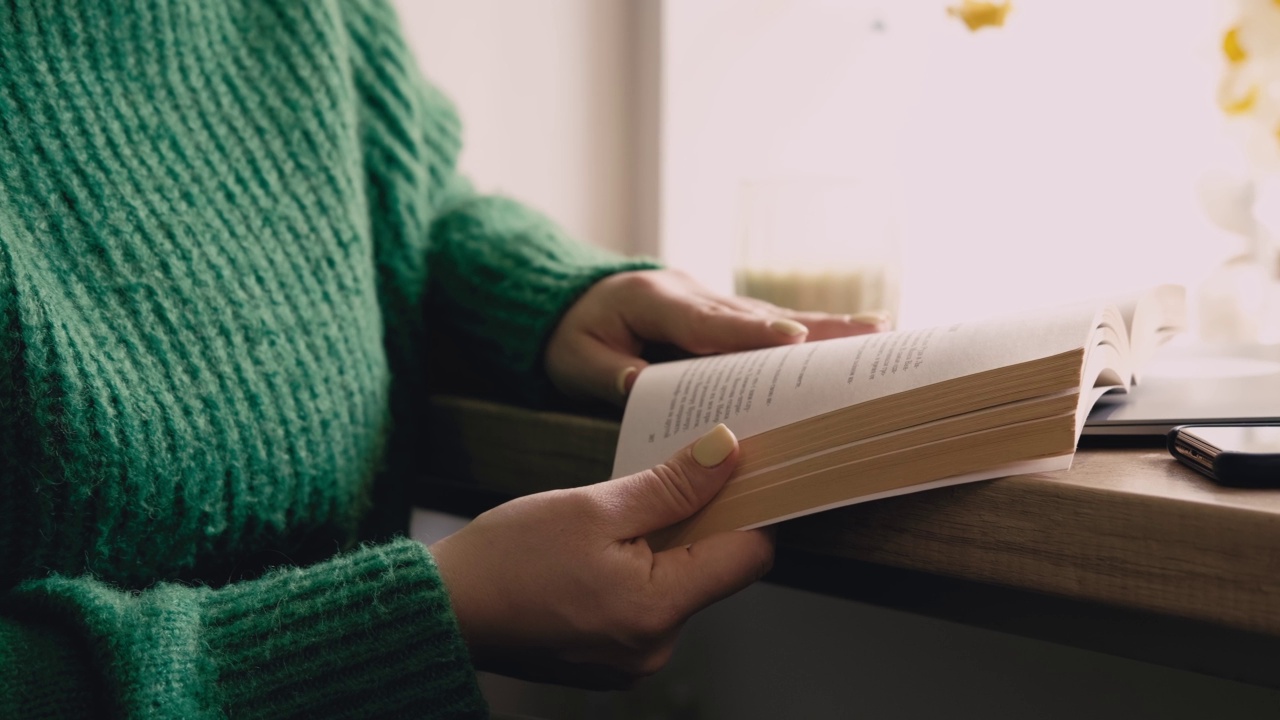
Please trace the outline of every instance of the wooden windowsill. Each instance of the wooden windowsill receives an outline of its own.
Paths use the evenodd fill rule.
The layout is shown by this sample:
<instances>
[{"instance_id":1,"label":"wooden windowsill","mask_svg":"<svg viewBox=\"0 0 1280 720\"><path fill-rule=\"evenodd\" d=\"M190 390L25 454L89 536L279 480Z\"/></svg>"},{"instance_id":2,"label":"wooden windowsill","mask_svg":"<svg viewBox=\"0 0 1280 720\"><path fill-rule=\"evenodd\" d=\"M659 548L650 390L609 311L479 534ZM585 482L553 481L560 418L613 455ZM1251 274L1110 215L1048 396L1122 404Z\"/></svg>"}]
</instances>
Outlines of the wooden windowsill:
<instances>
[{"instance_id":1,"label":"wooden windowsill","mask_svg":"<svg viewBox=\"0 0 1280 720\"><path fill-rule=\"evenodd\" d=\"M879 582L948 597L944 608L935 602L933 614L989 617L1001 613L1022 617L1030 600L1000 601L1002 608L955 608L988 603L986 588L1005 588L1024 598L1044 597L1059 618L1088 616L1092 607L1117 610L1123 627L1163 620L1181 621L1201 646L1186 648L1186 661L1169 663L1197 669L1214 650L1205 627L1230 641L1215 651L1227 656L1240 653L1241 643L1253 644L1252 653L1269 659L1267 666L1206 671L1280 686L1280 554L1280 491L1222 489L1171 459L1162 448L1082 449L1070 471L1019 476L941 489L842 508L781 524L777 574L795 584L822 589ZM525 409L463 397L437 396L432 402L431 487L471 490L491 504L522 494L608 479L619 426L615 420ZM930 602L897 592L871 591L880 601L918 611ZM976 590L955 594L943 581L966 583ZM1075 631L1048 629L1048 636ZM1061 601L1076 603L1062 613Z\"/></svg>"}]
</instances>

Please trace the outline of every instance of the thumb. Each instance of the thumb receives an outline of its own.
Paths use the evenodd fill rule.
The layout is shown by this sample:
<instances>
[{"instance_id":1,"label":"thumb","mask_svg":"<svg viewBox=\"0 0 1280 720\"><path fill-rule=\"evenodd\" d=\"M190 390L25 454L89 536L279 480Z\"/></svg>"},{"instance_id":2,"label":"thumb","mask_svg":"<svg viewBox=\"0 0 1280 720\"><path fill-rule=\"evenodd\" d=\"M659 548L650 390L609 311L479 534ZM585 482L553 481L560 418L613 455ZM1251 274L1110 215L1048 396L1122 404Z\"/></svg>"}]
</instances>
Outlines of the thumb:
<instances>
[{"instance_id":1,"label":"thumb","mask_svg":"<svg viewBox=\"0 0 1280 720\"><path fill-rule=\"evenodd\" d=\"M738 449L737 439L727 426L719 424L692 444L681 450L667 462L635 474L593 486L592 491L606 494L604 506L614 509L610 516L612 534L619 540L640 537L670 526L693 515L711 500L721 489L737 463Z\"/></svg>"}]
</instances>

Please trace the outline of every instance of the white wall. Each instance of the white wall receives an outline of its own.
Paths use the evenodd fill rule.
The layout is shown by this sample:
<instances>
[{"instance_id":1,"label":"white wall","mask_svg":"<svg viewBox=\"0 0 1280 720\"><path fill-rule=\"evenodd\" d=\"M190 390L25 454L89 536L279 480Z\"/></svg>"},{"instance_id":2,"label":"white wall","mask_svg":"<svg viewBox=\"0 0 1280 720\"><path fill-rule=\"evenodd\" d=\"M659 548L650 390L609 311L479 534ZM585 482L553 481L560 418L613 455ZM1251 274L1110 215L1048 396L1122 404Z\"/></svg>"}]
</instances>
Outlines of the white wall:
<instances>
[{"instance_id":1,"label":"white wall","mask_svg":"<svg viewBox=\"0 0 1280 720\"><path fill-rule=\"evenodd\" d=\"M578 238L621 251L632 247L632 203L634 162L630 137L633 131L630 87L632 43L628 28L634 8L631 0L396 0L405 30L426 75L444 89L458 105L466 132L461 167L481 189L509 194L545 212Z\"/></svg>"}]
</instances>

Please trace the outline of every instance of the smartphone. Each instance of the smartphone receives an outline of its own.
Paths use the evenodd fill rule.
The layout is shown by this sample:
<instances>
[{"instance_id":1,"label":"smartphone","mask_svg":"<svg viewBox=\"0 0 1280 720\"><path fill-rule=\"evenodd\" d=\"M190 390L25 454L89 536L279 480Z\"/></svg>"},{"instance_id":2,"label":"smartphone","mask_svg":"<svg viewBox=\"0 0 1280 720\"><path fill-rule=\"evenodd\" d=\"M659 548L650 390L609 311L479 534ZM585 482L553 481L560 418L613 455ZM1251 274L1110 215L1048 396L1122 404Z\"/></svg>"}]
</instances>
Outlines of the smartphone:
<instances>
[{"instance_id":1,"label":"smartphone","mask_svg":"<svg viewBox=\"0 0 1280 720\"><path fill-rule=\"evenodd\" d=\"M1280 487L1280 424L1243 424L1239 425L1208 425L1175 427L1168 434L1168 449L1175 458L1221 484L1236 487Z\"/></svg>"}]
</instances>

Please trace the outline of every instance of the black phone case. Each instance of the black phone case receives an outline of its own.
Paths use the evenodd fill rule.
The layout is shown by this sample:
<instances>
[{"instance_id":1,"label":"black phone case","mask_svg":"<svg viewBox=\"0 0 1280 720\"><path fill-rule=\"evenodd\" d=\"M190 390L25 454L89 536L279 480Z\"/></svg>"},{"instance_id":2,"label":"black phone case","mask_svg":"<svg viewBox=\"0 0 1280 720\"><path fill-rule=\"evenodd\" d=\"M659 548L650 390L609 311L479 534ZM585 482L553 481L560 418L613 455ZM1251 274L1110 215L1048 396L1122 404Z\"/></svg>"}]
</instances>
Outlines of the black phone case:
<instances>
[{"instance_id":1,"label":"black phone case","mask_svg":"<svg viewBox=\"0 0 1280 720\"><path fill-rule=\"evenodd\" d=\"M1280 487L1280 454L1260 454L1229 451L1223 451L1214 459L1213 466L1215 478L1220 484L1234 487L1257 488Z\"/></svg>"},{"instance_id":2,"label":"black phone case","mask_svg":"<svg viewBox=\"0 0 1280 720\"><path fill-rule=\"evenodd\" d=\"M1219 449L1211 461L1199 454L1196 459L1189 458L1176 448L1179 433L1183 428L1179 427L1171 430L1166 437L1167 447L1171 455L1181 463L1197 471L1224 486L1243 488L1280 488L1280 453L1252 453Z\"/></svg>"}]
</instances>

